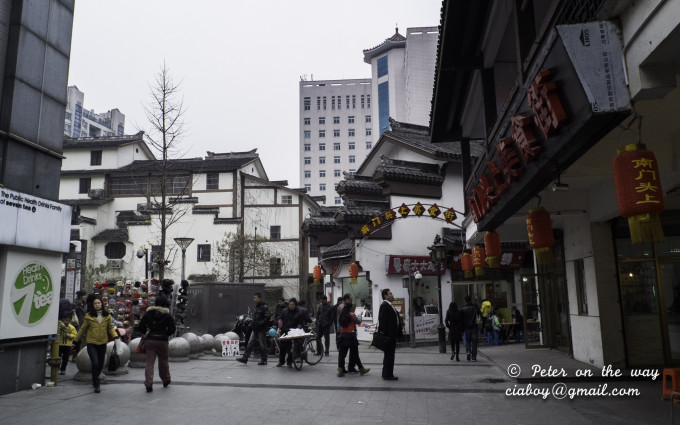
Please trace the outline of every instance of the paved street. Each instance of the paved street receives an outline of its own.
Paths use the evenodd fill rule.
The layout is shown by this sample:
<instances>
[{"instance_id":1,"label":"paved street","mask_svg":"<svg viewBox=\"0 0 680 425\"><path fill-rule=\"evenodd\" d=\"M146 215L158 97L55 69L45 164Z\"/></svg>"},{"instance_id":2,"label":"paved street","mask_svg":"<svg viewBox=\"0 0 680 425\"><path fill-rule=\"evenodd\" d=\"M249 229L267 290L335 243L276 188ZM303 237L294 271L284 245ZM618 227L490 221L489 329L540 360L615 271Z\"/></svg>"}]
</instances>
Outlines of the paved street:
<instances>
[{"instance_id":1,"label":"paved street","mask_svg":"<svg viewBox=\"0 0 680 425\"><path fill-rule=\"evenodd\" d=\"M165 390L157 379L153 393L146 393L143 384L143 369L131 368L128 375L109 377L110 383L102 386L102 394L94 394L89 383L74 381L75 364L70 364L66 374L56 387L42 387L0 397L0 423L18 425L41 423L66 424L78 417L113 424L197 424L220 423L257 424L341 424L358 423L427 424L661 424L670 423L670 403L660 401L661 379L617 382L602 379L586 382L564 379L570 388L622 387L638 389L641 395L635 397L578 397L573 400L536 396L507 396L506 390L526 389L529 384L532 390L551 389L557 380L536 381L527 372L536 361L544 367L564 368L570 376L578 368L586 368L558 352L547 350L526 350L520 346L481 347L478 363L450 361L450 354L439 354L437 346L397 349L395 372L400 380L392 382L383 381L380 376L382 354L362 345L360 349L362 360L372 370L368 375L349 374L342 378L335 377L337 351L316 366L304 365L302 370L275 367L275 360L264 367L253 362L243 365L232 360L208 355L185 363L171 363L172 385ZM505 363L512 360L522 368L519 382L507 376ZM680 405L676 405L676 416L680 416Z\"/></svg>"}]
</instances>

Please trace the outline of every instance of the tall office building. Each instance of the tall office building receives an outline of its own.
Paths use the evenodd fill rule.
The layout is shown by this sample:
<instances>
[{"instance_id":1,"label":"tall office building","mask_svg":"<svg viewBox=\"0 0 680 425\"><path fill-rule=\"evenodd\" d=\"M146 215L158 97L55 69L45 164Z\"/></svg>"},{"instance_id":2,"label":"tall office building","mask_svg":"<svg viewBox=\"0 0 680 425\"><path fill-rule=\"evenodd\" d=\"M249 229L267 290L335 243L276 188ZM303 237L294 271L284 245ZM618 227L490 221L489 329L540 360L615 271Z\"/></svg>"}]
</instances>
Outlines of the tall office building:
<instances>
[{"instance_id":1,"label":"tall office building","mask_svg":"<svg viewBox=\"0 0 680 425\"><path fill-rule=\"evenodd\" d=\"M67 102L65 115L64 134L72 138L91 137L101 137L124 136L125 116L116 108L110 110L105 113L95 113L94 110L88 110L84 108L84 93L79 90L76 86L69 86L67 92Z\"/></svg>"},{"instance_id":2,"label":"tall office building","mask_svg":"<svg viewBox=\"0 0 680 425\"><path fill-rule=\"evenodd\" d=\"M407 28L406 36L401 35L397 29L395 34L377 46L364 50L364 61L371 65L371 78L350 80L300 81L300 181L311 196L326 196L325 205L339 205L343 202L335 191L335 186L343 177L343 172L353 172L358 168L379 138L381 133L389 128L389 118L406 123L428 126L432 94L438 35L438 27Z\"/></svg>"}]
</instances>

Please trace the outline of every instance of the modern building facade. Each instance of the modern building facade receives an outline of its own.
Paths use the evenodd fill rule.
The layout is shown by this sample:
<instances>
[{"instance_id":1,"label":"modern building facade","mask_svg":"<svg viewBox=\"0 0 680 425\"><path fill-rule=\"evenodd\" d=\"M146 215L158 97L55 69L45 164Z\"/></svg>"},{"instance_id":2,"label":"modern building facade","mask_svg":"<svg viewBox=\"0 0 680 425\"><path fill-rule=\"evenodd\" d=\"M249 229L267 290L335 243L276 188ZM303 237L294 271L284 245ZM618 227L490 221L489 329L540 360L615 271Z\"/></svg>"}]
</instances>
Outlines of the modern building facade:
<instances>
[{"instance_id":1,"label":"modern building facade","mask_svg":"<svg viewBox=\"0 0 680 425\"><path fill-rule=\"evenodd\" d=\"M46 348L50 335L56 334L57 326L62 255L69 250L69 226L70 208L58 202L63 137L62 132L70 54L74 0L47 0L39 3L16 0L0 1L0 286L0 395L28 389L35 383L45 383Z\"/></svg>"},{"instance_id":2,"label":"modern building facade","mask_svg":"<svg viewBox=\"0 0 680 425\"><path fill-rule=\"evenodd\" d=\"M389 118L418 125L428 125L438 31L436 27L408 28L405 37L398 32L379 45L364 51L364 61L371 66L371 78L351 80L300 81L300 183L314 196L326 196L324 206L341 205L341 198L335 191L335 186L345 177L343 173L354 173L378 140L382 132L389 129Z\"/></svg>"},{"instance_id":3,"label":"modern building facade","mask_svg":"<svg viewBox=\"0 0 680 425\"><path fill-rule=\"evenodd\" d=\"M65 114L64 131L64 135L72 138L89 137L100 137L121 136L124 134L125 120L125 115L120 112L117 108L110 110L105 113L95 113L94 110L88 110L84 108L84 93L79 90L76 86L69 86L67 92L67 105Z\"/></svg>"}]
</instances>

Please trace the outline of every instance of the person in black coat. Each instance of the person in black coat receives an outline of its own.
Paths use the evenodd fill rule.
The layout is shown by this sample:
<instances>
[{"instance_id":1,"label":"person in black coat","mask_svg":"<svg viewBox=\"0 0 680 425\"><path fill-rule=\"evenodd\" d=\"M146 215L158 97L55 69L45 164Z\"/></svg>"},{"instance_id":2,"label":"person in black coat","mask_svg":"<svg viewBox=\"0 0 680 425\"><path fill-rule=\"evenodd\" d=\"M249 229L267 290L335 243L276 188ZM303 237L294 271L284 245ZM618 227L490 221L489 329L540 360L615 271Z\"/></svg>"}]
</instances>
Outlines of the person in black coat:
<instances>
[{"instance_id":1,"label":"person in black coat","mask_svg":"<svg viewBox=\"0 0 680 425\"><path fill-rule=\"evenodd\" d=\"M459 351L463 328L463 313L458 308L456 302L451 302L446 314L445 324L449 329L449 339L451 343L452 354L451 359L452 361L455 357L456 361L459 361Z\"/></svg>"},{"instance_id":2,"label":"person in black coat","mask_svg":"<svg viewBox=\"0 0 680 425\"><path fill-rule=\"evenodd\" d=\"M263 299L261 293L255 292L253 299L256 304L254 310L252 324L252 331L244 355L236 360L241 363L247 364L248 358L252 352L256 340L259 344L260 352L261 356L258 365L267 365L267 354L266 333L267 333L270 321L270 314L267 303Z\"/></svg>"},{"instance_id":3,"label":"person in black coat","mask_svg":"<svg viewBox=\"0 0 680 425\"><path fill-rule=\"evenodd\" d=\"M402 336L402 320L397 310L393 307L392 303L394 299L392 292L387 287L381 291L383 300L379 310L379 322L378 331L386 335L389 341L388 345L384 352L382 375L383 380L397 380L398 378L393 374L397 338Z\"/></svg>"},{"instance_id":4,"label":"person in black coat","mask_svg":"<svg viewBox=\"0 0 680 425\"><path fill-rule=\"evenodd\" d=\"M317 351L321 352L322 348L321 339L324 338L325 342L325 355L329 356L330 338L331 316L331 306L328 302L327 295L322 295L321 302L318 307L316 316L317 336Z\"/></svg>"},{"instance_id":5,"label":"person in black coat","mask_svg":"<svg viewBox=\"0 0 680 425\"><path fill-rule=\"evenodd\" d=\"M169 302L167 297L161 294L155 298L154 306L149 307L147 311L142 318L139 325L140 332L146 335L146 349L145 386L147 392L153 392L154 364L158 356L158 363L159 375L165 388L171 383L171 378L169 369L168 350L168 337L175 334L176 328L174 320L169 313Z\"/></svg>"},{"instance_id":6,"label":"person in black coat","mask_svg":"<svg viewBox=\"0 0 680 425\"><path fill-rule=\"evenodd\" d=\"M463 320L466 342L467 361L476 361L477 351L478 332L479 332L477 321L477 318L481 316L481 311L476 305L472 304L470 295L466 295L465 298L466 303L462 310L464 316Z\"/></svg>"},{"instance_id":7,"label":"person in black coat","mask_svg":"<svg viewBox=\"0 0 680 425\"><path fill-rule=\"evenodd\" d=\"M282 335L293 329L301 328L304 321L303 315L298 307L298 303L296 298L291 298L288 304L288 308L282 314L282 316L279 320L279 328ZM279 347L280 351L279 362L276 367L281 367L285 363L288 367L292 367L292 363L293 359L291 350L292 340L284 340L279 340Z\"/></svg>"}]
</instances>

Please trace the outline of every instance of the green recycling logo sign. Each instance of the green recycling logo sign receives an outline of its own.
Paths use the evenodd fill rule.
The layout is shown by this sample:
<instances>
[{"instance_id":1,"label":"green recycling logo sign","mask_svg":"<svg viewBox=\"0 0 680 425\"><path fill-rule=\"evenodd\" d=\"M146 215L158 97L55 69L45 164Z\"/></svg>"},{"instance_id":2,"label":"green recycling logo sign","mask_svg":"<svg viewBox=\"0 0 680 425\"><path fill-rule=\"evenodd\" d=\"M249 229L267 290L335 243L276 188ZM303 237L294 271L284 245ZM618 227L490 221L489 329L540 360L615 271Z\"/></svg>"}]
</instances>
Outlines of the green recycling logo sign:
<instances>
[{"instance_id":1,"label":"green recycling logo sign","mask_svg":"<svg viewBox=\"0 0 680 425\"><path fill-rule=\"evenodd\" d=\"M10 299L12 310L20 324L27 326L34 326L38 324L43 320L51 305L53 298L53 286L51 277L47 268L43 265L37 262L33 262L20 269L11 288Z\"/></svg>"}]
</instances>

